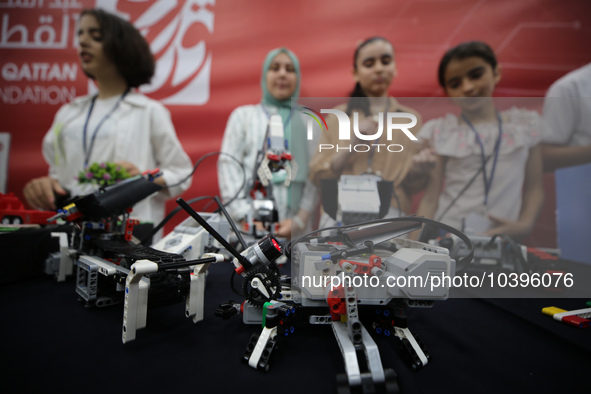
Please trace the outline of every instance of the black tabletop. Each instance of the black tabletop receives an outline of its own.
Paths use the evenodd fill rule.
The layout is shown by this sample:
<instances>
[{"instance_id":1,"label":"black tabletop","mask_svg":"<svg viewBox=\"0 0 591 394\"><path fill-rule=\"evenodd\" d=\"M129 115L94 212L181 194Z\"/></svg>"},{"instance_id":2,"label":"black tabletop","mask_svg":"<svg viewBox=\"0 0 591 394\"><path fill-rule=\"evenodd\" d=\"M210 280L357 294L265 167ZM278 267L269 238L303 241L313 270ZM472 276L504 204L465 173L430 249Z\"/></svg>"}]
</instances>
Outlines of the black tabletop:
<instances>
[{"instance_id":1,"label":"black tabletop","mask_svg":"<svg viewBox=\"0 0 591 394\"><path fill-rule=\"evenodd\" d=\"M3 319L0 330L3 345L1 374L4 387L18 387L19 392L53 391L94 393L119 392L157 392L248 393L273 391L283 393L336 392L336 374L344 372L344 364L330 326L298 326L294 334L282 341L272 357L270 371L266 373L255 370L240 361L252 333L260 332L260 327L244 324L238 315L226 321L213 316L218 304L233 297L229 284L230 268L227 264L211 265L206 288L205 320L195 324L184 316L184 307L181 303L149 309L146 328L138 331L136 340L125 345L121 342L122 304L104 308L87 308L77 299L73 277L59 284L49 276L40 275L0 286L0 309ZM569 310L587 307L584 299L466 299L438 301L433 308L408 310L409 328L419 335L431 354L431 361L422 370L412 371L401 359L392 340L381 336L373 336L379 347L383 366L396 370L401 393L461 393L526 392L549 393L585 390L588 386L587 374L591 365L591 328L581 329L558 322L540 312L543 307L554 306Z\"/></svg>"}]
</instances>

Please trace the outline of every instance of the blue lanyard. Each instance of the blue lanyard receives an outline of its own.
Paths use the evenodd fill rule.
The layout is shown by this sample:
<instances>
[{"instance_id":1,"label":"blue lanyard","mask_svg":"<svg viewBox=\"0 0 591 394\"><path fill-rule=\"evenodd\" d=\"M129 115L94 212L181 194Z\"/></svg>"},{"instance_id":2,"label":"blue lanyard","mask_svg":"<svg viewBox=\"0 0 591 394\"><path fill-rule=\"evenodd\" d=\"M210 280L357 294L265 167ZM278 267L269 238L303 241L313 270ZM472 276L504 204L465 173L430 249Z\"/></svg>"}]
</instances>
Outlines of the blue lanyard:
<instances>
[{"instance_id":1,"label":"blue lanyard","mask_svg":"<svg viewBox=\"0 0 591 394\"><path fill-rule=\"evenodd\" d=\"M85 169L88 165L88 162L93 149L96 136L99 130L102 125L118 107L121 102L130 90L128 88L117 101L111 109L99 122L92 135L90 145L87 149L87 130L90 117L93 110L94 106L97 96L93 96L91 103L85 122L83 130L83 141L84 161L84 165Z\"/></svg>"},{"instance_id":2,"label":"blue lanyard","mask_svg":"<svg viewBox=\"0 0 591 394\"><path fill-rule=\"evenodd\" d=\"M492 168L489 176L487 176L486 169L486 165L487 161L485 157L485 153L484 146L478 133L472 124L464 114L461 115L463 120L465 121L474 133L477 141L480 147L481 153L482 171L485 189L484 205L487 205L488 200L488 196L493 180L494 176L499 153L502 136L502 120L498 112L496 112L497 120L498 118L499 131L496 143L494 149L493 154L494 156Z\"/></svg>"}]
</instances>

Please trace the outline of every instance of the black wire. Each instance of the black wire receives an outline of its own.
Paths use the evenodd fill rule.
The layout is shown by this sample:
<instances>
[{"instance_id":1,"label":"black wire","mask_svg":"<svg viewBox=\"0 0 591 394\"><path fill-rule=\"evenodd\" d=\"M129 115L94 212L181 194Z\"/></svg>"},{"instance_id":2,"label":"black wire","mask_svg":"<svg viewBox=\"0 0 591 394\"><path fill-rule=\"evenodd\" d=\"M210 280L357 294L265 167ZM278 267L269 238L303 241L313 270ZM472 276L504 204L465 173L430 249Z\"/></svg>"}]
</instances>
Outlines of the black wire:
<instances>
[{"instance_id":1,"label":"black wire","mask_svg":"<svg viewBox=\"0 0 591 394\"><path fill-rule=\"evenodd\" d=\"M523 272L531 273L531 268L529 264L522 255L521 250L517 244L510 236L503 234L494 234L491 238L488 245L492 245L497 237L499 237L509 245L510 249L517 258L522 268Z\"/></svg>"},{"instance_id":2,"label":"black wire","mask_svg":"<svg viewBox=\"0 0 591 394\"><path fill-rule=\"evenodd\" d=\"M140 241L140 244L146 245L157 232L182 209L178 206L172 210L157 226L153 228L153 230ZM214 199L214 196L202 196L187 201L188 205L205 199Z\"/></svg>"},{"instance_id":3,"label":"black wire","mask_svg":"<svg viewBox=\"0 0 591 394\"><path fill-rule=\"evenodd\" d=\"M232 229L235 233L240 243L244 249L247 249L247 245L239 230L225 208L224 204L222 204L218 196L214 196L214 200L217 204L219 208L219 209L225 217Z\"/></svg>"},{"instance_id":4,"label":"black wire","mask_svg":"<svg viewBox=\"0 0 591 394\"><path fill-rule=\"evenodd\" d=\"M497 116L499 120L499 138L495 146L494 152L485 159L481 164L479 169L458 194L450 203L442 213L437 219L438 221L442 220L445 215L449 210L471 185L481 172L484 172L486 177L486 165L493 155L497 153L500 145L500 141L502 133L502 125L500 116L497 111ZM476 133L476 130L473 131Z\"/></svg>"},{"instance_id":5,"label":"black wire","mask_svg":"<svg viewBox=\"0 0 591 394\"><path fill-rule=\"evenodd\" d=\"M462 232L448 225L434 220L421 217L413 217L395 218L383 219L370 221L342 226L329 227L312 231L298 238L296 241L290 242L284 247L285 254L291 261L291 252L292 246L306 239L311 235L320 232L332 230L336 230L341 231L345 229L370 225L374 224L394 222L406 222L404 221L418 222L424 224L429 224L438 227L459 237L467 246L469 250L468 255L459 260L458 264L470 263L472 261L474 253L474 248L470 239Z\"/></svg>"},{"instance_id":6,"label":"black wire","mask_svg":"<svg viewBox=\"0 0 591 394\"><path fill-rule=\"evenodd\" d=\"M402 213L400 200L395 190L394 184L393 186L393 190L392 188L393 196L396 202L398 207L399 217L402 217Z\"/></svg>"},{"instance_id":7,"label":"black wire","mask_svg":"<svg viewBox=\"0 0 591 394\"><path fill-rule=\"evenodd\" d=\"M187 180L192 177L197 168L202 161L207 158L216 155L220 155L227 156L236 162L241 168L243 177L241 185L234 196L223 205L227 206L236 199L246 184L246 171L244 166L242 162L232 155L221 151L217 151L206 154L197 160L195 164L193 169L189 175L182 180L174 184L165 186L162 188L169 188L177 186L181 184Z\"/></svg>"},{"instance_id":8,"label":"black wire","mask_svg":"<svg viewBox=\"0 0 591 394\"><path fill-rule=\"evenodd\" d=\"M473 176L466 184L463 188L456 196L448 205L445 210L441 213L437 219L440 222L443 218L451 208L457 201L466 191L472 184L478 176L485 168L486 165L492 156L493 155L489 155L488 157L478 170Z\"/></svg>"},{"instance_id":9,"label":"black wire","mask_svg":"<svg viewBox=\"0 0 591 394\"><path fill-rule=\"evenodd\" d=\"M211 205L212 203L213 205L213 201L209 201L209 202L205 204L202 210L205 212L207 212L207 211Z\"/></svg>"},{"instance_id":10,"label":"black wire","mask_svg":"<svg viewBox=\"0 0 591 394\"><path fill-rule=\"evenodd\" d=\"M236 273L236 272L233 268L230 280L230 283L232 291L237 295L243 298L246 298L246 295L236 289L234 284L234 280Z\"/></svg>"},{"instance_id":11,"label":"black wire","mask_svg":"<svg viewBox=\"0 0 591 394\"><path fill-rule=\"evenodd\" d=\"M192 176L200 163L206 158L218 154L227 156L239 164L240 168L241 168L243 177L241 186L237 190L234 196L223 205L227 206L233 202L239 195L246 184L246 171L243 163L233 156L223 152L218 151L206 154L197 160L191 173L186 178L175 184L168 186L168 184L165 188L173 187L179 185L184 182ZM143 245L146 245L157 232L181 210L181 207L176 207L145 237L139 242ZM203 199L215 199L215 196L205 196L199 197L187 201L188 205Z\"/></svg>"},{"instance_id":12,"label":"black wire","mask_svg":"<svg viewBox=\"0 0 591 394\"><path fill-rule=\"evenodd\" d=\"M461 248L461 246L465 244L463 241L460 241L456 243L455 242L449 253L452 258L455 258ZM456 266L456 273L459 273L466 269L471 262L472 261L468 261L464 264L461 264L457 263Z\"/></svg>"},{"instance_id":13,"label":"black wire","mask_svg":"<svg viewBox=\"0 0 591 394\"><path fill-rule=\"evenodd\" d=\"M247 180L246 175L246 170L243 163L235 157L227 153L221 152L215 152L219 154L227 156L236 162L240 167L241 168L243 177L242 178L242 182L240 186L237 190L235 194L225 203L222 205L226 206L230 205L234 200L236 200L243 189L246 185Z\"/></svg>"},{"instance_id":14,"label":"black wire","mask_svg":"<svg viewBox=\"0 0 591 394\"><path fill-rule=\"evenodd\" d=\"M180 181L174 184L165 186L162 188L170 188L178 186L192 177L200 163L205 159L212 156L217 155L226 155L233 159L234 160L239 163L239 164L243 169L244 171L244 167L240 161L233 156L227 153L219 151L215 151L217 152L211 152L206 154L201 157L196 161L192 170L187 176Z\"/></svg>"}]
</instances>

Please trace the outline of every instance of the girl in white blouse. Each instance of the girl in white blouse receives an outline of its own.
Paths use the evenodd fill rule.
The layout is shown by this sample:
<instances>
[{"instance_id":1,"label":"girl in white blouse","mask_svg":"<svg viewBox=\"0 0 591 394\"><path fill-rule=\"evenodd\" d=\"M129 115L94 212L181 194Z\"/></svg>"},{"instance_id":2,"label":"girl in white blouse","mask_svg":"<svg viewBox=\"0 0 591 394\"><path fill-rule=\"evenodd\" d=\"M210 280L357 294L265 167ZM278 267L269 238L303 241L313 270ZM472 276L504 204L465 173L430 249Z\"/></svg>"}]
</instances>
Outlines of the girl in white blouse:
<instances>
[{"instance_id":1,"label":"girl in white blouse","mask_svg":"<svg viewBox=\"0 0 591 394\"><path fill-rule=\"evenodd\" d=\"M442 59L439 66L439 82L447 94L460 109L460 116L451 114L427 122L417 136L437 152L436 165L430 176L427 188L417 211L417 215L435 219L467 232L487 235L502 234L519 239L524 238L531 232L543 202L541 149L539 143L544 123L536 111L513 108L499 113L492 98L495 87L501 79L501 69L491 48L486 43L474 41L461 44L449 50Z\"/></svg>"}]
</instances>

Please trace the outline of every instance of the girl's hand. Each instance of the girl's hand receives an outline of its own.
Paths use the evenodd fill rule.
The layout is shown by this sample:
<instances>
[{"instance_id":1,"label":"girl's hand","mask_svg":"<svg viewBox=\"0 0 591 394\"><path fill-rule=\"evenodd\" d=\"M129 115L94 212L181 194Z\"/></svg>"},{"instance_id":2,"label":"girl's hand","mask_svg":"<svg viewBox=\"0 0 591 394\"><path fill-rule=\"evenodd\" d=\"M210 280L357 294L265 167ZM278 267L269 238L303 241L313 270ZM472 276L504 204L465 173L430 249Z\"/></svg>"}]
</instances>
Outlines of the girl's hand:
<instances>
[{"instance_id":1,"label":"girl's hand","mask_svg":"<svg viewBox=\"0 0 591 394\"><path fill-rule=\"evenodd\" d=\"M528 236L531 231L531 226L521 221L514 221L498 217L491 215L486 216L493 222L494 226L490 229L485 232L485 235L489 236L498 235L506 235L518 240L522 239Z\"/></svg>"},{"instance_id":2,"label":"girl's hand","mask_svg":"<svg viewBox=\"0 0 591 394\"><path fill-rule=\"evenodd\" d=\"M434 149L429 147L427 147L422 149L412 157L412 164L410 168L409 172L413 177L417 177L422 176L427 174L435 167L437 156Z\"/></svg>"},{"instance_id":3,"label":"girl's hand","mask_svg":"<svg viewBox=\"0 0 591 394\"><path fill-rule=\"evenodd\" d=\"M29 205L34 209L43 210L56 210L54 193L63 196L67 194L67 193L61 186L57 180L46 176L34 179L27 183L24 188L23 191L24 196Z\"/></svg>"},{"instance_id":4,"label":"girl's hand","mask_svg":"<svg viewBox=\"0 0 591 394\"><path fill-rule=\"evenodd\" d=\"M133 163L125 161L119 161L114 163L126 169L130 175L131 177L142 174L141 173L140 171Z\"/></svg>"},{"instance_id":5,"label":"girl's hand","mask_svg":"<svg viewBox=\"0 0 591 394\"><path fill-rule=\"evenodd\" d=\"M426 188L429 178L429 174L436 168L438 157L433 148L426 147L412 156L410 168L405 179L405 183L410 193L414 194L419 192Z\"/></svg>"},{"instance_id":6,"label":"girl's hand","mask_svg":"<svg viewBox=\"0 0 591 394\"><path fill-rule=\"evenodd\" d=\"M291 236L292 227L292 223L291 219L285 219L278 223L278 226L275 233L276 236L286 238L290 238Z\"/></svg>"},{"instance_id":7,"label":"girl's hand","mask_svg":"<svg viewBox=\"0 0 591 394\"><path fill-rule=\"evenodd\" d=\"M377 131L378 126L378 122L371 117L367 117L358 122L358 126L359 132L364 135L374 135ZM353 133L354 137L359 142L363 143L364 141L360 139Z\"/></svg>"},{"instance_id":8,"label":"girl's hand","mask_svg":"<svg viewBox=\"0 0 591 394\"><path fill-rule=\"evenodd\" d=\"M278 224L276 234L277 236L287 238L291 238L292 235L297 235L301 234L306 228L306 224L308 221L310 213L304 208L300 208L298 212L294 217L283 220Z\"/></svg>"}]
</instances>

